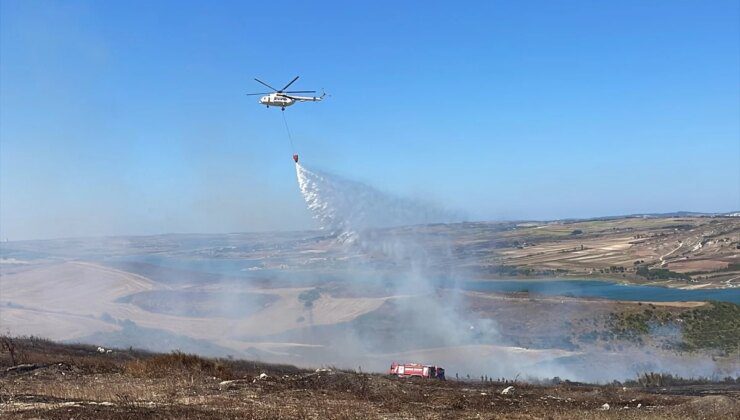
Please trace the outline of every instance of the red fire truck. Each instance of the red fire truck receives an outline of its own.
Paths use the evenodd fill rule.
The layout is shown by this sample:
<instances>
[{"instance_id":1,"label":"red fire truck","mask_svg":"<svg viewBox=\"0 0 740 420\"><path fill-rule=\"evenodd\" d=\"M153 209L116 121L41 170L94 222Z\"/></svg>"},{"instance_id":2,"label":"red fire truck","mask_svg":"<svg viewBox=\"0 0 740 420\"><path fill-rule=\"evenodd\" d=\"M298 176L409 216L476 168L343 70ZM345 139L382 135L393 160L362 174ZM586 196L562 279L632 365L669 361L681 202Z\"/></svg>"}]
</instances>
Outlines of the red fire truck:
<instances>
[{"instance_id":1,"label":"red fire truck","mask_svg":"<svg viewBox=\"0 0 740 420\"><path fill-rule=\"evenodd\" d=\"M411 377L430 378L434 378L442 380L445 380L444 368L432 365L426 365L415 363L409 363L401 364L394 362L391 365L389 372L390 375L398 376L400 378Z\"/></svg>"}]
</instances>

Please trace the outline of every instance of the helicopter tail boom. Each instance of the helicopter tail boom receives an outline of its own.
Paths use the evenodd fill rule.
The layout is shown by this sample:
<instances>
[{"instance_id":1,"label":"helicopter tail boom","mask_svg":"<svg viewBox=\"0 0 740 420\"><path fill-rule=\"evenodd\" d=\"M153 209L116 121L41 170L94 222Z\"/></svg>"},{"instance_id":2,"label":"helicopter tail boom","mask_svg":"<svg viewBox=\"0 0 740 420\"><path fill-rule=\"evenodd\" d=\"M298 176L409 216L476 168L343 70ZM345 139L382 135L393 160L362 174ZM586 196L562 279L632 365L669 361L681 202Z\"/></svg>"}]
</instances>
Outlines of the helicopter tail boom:
<instances>
[{"instance_id":1,"label":"helicopter tail boom","mask_svg":"<svg viewBox=\"0 0 740 420\"><path fill-rule=\"evenodd\" d=\"M322 91L322 95L317 97L296 96L292 95L287 95L283 94L282 96L292 99L296 101L307 102L318 102L323 100L327 95L324 91Z\"/></svg>"}]
</instances>

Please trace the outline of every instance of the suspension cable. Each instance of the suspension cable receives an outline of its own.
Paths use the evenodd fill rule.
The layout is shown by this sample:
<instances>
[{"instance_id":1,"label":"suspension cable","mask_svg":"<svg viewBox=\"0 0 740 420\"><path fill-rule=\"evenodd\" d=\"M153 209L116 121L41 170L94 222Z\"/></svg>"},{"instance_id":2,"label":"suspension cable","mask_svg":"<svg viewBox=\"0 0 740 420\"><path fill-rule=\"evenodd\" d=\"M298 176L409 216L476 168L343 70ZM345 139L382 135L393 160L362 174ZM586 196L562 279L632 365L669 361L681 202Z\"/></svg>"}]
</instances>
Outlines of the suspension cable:
<instances>
[{"instance_id":1,"label":"suspension cable","mask_svg":"<svg viewBox=\"0 0 740 420\"><path fill-rule=\"evenodd\" d=\"M293 144L291 132L288 125L287 120L285 116L285 112L281 111L282 116L286 130L290 144L291 150L294 155L295 153L295 148Z\"/></svg>"}]
</instances>

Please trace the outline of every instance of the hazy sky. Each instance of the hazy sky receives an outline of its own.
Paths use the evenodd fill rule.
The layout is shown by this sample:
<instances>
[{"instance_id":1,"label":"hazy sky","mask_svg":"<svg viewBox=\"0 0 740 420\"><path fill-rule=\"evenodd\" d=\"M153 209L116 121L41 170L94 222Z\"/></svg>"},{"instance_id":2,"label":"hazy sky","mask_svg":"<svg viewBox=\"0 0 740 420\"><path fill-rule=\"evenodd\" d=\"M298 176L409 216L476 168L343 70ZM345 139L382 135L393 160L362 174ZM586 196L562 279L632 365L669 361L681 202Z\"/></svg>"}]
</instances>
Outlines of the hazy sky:
<instances>
[{"instance_id":1,"label":"hazy sky","mask_svg":"<svg viewBox=\"0 0 740 420\"><path fill-rule=\"evenodd\" d=\"M253 76L281 86L300 74L296 89L325 89L334 96L322 103L299 104L285 111L305 166L334 172L396 194L430 200L476 220L581 217L643 212L739 210L740 202L740 12L737 1L595 1L365 2L10 1L0 0L0 235L13 239L174 232L217 232L309 228L314 226L300 196L280 111L262 107L244 93L264 91Z\"/></svg>"}]
</instances>

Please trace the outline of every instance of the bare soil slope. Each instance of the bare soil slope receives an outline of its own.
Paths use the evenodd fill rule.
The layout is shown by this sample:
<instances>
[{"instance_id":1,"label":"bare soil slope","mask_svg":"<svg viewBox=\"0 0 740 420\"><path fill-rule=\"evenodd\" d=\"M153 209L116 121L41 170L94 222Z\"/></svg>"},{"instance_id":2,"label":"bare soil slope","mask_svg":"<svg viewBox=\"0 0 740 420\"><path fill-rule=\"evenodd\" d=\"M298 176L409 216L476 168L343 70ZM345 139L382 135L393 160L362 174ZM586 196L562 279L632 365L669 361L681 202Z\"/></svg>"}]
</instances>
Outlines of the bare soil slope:
<instances>
[{"instance_id":1,"label":"bare soil slope","mask_svg":"<svg viewBox=\"0 0 740 420\"><path fill-rule=\"evenodd\" d=\"M740 414L740 388L737 383L666 385L656 388L617 385L599 386L569 383L547 386L489 381L471 381L401 380L380 375L326 369L306 370L286 365L270 365L253 362L209 359L177 353L167 355L115 350L103 353L91 346L61 345L41 340L16 339L11 341L15 360L11 360L7 346L0 355L0 415L4 418L94 419L101 418L133 419L142 418L337 419L358 418L362 419L533 418L570 419L576 418L607 419L739 418ZM501 392L512 385L508 393Z\"/></svg>"}]
</instances>

